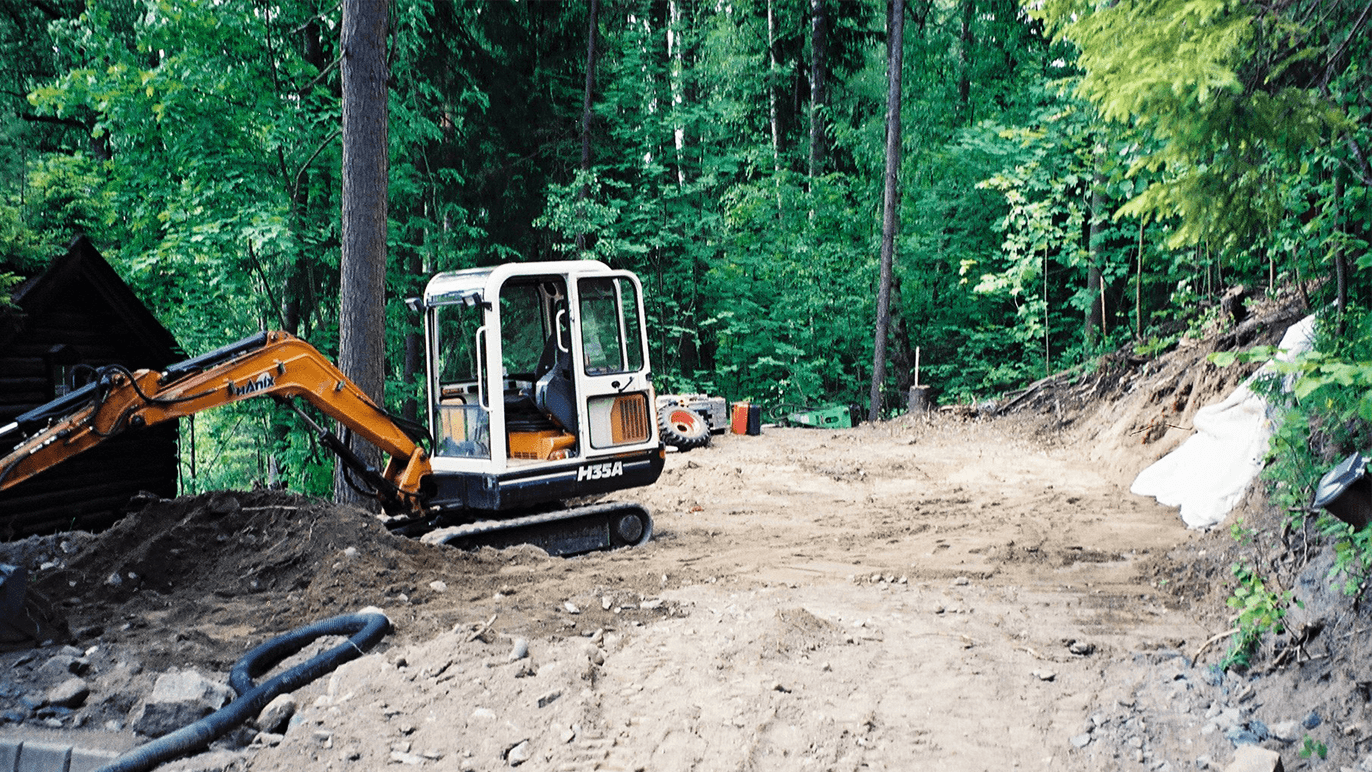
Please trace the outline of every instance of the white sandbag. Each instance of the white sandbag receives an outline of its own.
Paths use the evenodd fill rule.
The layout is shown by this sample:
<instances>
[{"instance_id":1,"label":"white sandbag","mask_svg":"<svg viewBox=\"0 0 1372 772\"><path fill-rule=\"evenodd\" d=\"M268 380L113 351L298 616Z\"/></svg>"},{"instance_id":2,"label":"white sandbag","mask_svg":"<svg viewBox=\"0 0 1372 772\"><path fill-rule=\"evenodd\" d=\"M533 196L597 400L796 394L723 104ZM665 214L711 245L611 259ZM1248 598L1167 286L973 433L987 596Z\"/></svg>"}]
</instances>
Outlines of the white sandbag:
<instances>
[{"instance_id":1,"label":"white sandbag","mask_svg":"<svg viewBox=\"0 0 1372 772\"><path fill-rule=\"evenodd\" d=\"M1189 528L1208 528L1219 524L1239 501L1262 466L1272 431L1272 425L1266 400L1250 388L1250 384L1271 372L1270 362L1239 386L1224 401L1198 410L1193 421L1196 433L1175 450L1141 472L1131 487L1132 493L1154 497L1163 505L1180 507L1182 518ZM1314 316L1309 316L1287 329L1279 346L1278 361L1288 361L1313 347Z\"/></svg>"}]
</instances>

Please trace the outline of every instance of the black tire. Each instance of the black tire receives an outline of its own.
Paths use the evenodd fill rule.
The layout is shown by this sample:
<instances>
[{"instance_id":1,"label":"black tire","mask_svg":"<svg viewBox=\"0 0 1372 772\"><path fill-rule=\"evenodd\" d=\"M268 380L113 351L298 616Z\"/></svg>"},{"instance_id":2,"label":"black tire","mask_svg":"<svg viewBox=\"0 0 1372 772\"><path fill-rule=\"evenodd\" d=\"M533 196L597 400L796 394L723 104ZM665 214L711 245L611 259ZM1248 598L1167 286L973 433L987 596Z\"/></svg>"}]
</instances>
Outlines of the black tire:
<instances>
[{"instance_id":1,"label":"black tire","mask_svg":"<svg viewBox=\"0 0 1372 772\"><path fill-rule=\"evenodd\" d=\"M710 438L709 426L703 416L688 408L677 405L667 405L658 411L658 423L663 442L684 451L708 445Z\"/></svg>"}]
</instances>

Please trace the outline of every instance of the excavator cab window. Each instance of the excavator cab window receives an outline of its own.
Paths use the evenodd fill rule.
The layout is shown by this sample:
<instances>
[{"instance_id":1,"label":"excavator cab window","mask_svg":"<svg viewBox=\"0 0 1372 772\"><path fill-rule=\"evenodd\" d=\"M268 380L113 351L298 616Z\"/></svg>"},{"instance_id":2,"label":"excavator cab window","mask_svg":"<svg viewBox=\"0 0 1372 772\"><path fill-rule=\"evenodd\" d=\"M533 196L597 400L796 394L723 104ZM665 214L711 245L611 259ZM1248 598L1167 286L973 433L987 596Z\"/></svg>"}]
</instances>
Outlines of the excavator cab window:
<instances>
[{"instance_id":1,"label":"excavator cab window","mask_svg":"<svg viewBox=\"0 0 1372 772\"><path fill-rule=\"evenodd\" d=\"M555 323L562 327L562 350L566 349L565 284L560 280L547 279L533 282L508 282L501 290L501 335L503 364L510 388L526 390L552 366L558 344L552 333Z\"/></svg>"},{"instance_id":2,"label":"excavator cab window","mask_svg":"<svg viewBox=\"0 0 1372 772\"><path fill-rule=\"evenodd\" d=\"M576 455L578 409L571 357L565 278L552 276L536 276L508 281L500 289L500 318L503 365L505 369L504 415L509 458L525 460L563 459Z\"/></svg>"},{"instance_id":3,"label":"excavator cab window","mask_svg":"<svg viewBox=\"0 0 1372 772\"><path fill-rule=\"evenodd\" d=\"M620 277L595 277L582 279L578 283L581 314L582 339L586 373L590 375L603 375L637 371L643 368L641 333L636 290L632 282Z\"/></svg>"},{"instance_id":4,"label":"excavator cab window","mask_svg":"<svg viewBox=\"0 0 1372 772\"><path fill-rule=\"evenodd\" d=\"M434 411L435 457L490 458L490 433L489 400L485 399L480 384L485 376L483 310L480 305L453 303L435 307L435 371L440 385L434 395Z\"/></svg>"}]
</instances>

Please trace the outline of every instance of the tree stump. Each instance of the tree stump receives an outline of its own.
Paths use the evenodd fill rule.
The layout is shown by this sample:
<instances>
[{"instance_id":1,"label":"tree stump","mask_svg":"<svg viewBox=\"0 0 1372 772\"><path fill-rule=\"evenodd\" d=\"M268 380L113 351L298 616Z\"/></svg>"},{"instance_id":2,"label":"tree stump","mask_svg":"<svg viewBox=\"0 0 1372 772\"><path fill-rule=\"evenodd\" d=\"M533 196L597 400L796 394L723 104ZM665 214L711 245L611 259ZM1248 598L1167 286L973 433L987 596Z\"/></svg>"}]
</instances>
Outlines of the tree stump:
<instances>
[{"instance_id":1,"label":"tree stump","mask_svg":"<svg viewBox=\"0 0 1372 772\"><path fill-rule=\"evenodd\" d=\"M931 406L930 399L930 387L926 386L914 386L909 388L908 397L908 409L911 414L922 414L928 412Z\"/></svg>"}]
</instances>

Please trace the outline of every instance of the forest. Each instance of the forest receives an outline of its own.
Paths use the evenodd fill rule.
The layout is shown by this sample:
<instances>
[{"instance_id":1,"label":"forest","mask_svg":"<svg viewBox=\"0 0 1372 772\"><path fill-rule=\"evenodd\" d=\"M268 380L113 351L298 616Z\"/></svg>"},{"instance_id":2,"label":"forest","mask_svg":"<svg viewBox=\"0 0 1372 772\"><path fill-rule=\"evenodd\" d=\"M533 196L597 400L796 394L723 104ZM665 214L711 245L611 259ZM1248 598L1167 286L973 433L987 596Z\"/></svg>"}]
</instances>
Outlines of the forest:
<instances>
[{"instance_id":1,"label":"forest","mask_svg":"<svg viewBox=\"0 0 1372 772\"><path fill-rule=\"evenodd\" d=\"M769 405L858 403L885 417L899 412L916 377L944 403L991 399L1057 371L1096 368L1112 351L1151 357L1219 316L1223 293L1241 285L1252 297L1294 291L1324 319L1319 352L1297 362L1302 430L1323 433L1332 454L1372 440L1372 255L1368 255L1372 138L1370 0L584 0L580 2L391 0L386 28L389 177L385 288L385 402L411 416L422 401L417 320L404 304L434 272L511 261L593 257L640 274L658 392L707 392ZM265 329L286 329L334 354L339 338L342 5L328 0L0 0L0 290L41 270L77 232L86 234L192 355ZM198 417L185 467L187 491L265 481L315 493L329 490L328 455L264 404ZM890 237L889 325L878 325L884 222Z\"/></svg>"}]
</instances>

